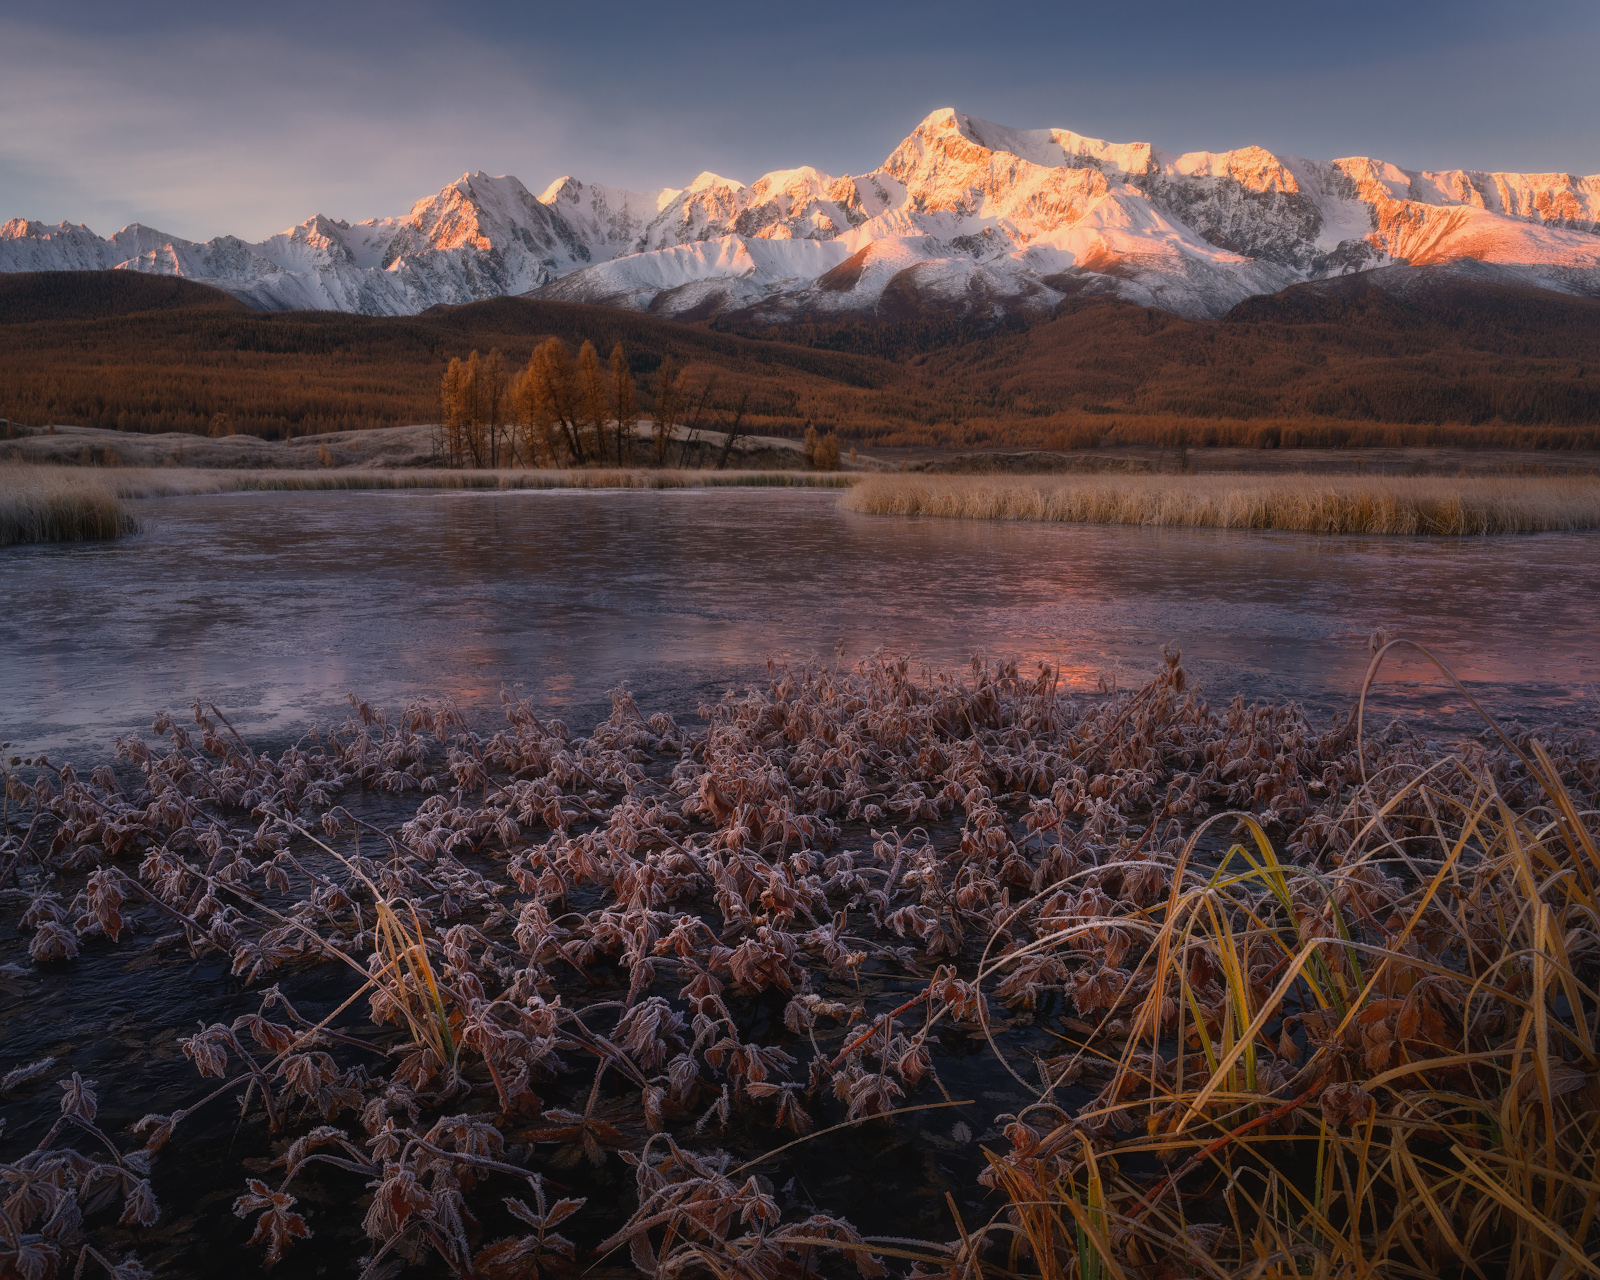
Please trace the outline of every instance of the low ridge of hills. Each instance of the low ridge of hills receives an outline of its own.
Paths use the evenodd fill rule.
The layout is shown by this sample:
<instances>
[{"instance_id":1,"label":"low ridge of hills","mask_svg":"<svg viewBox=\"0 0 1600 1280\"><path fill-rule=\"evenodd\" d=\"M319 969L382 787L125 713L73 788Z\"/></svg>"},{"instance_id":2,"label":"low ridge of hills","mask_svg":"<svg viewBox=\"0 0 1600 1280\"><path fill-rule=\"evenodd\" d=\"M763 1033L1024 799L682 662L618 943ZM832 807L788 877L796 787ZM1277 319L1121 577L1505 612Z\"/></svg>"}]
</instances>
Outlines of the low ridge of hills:
<instances>
[{"instance_id":1,"label":"low ridge of hills","mask_svg":"<svg viewBox=\"0 0 1600 1280\"><path fill-rule=\"evenodd\" d=\"M210 311L248 315L251 309L233 295L214 287L175 277L130 272L64 271L0 274L0 323L9 324L110 319L161 311Z\"/></svg>"},{"instance_id":2,"label":"low ridge of hills","mask_svg":"<svg viewBox=\"0 0 1600 1280\"><path fill-rule=\"evenodd\" d=\"M726 317L741 325L960 317L992 323L1008 315L1047 317L1066 300L1110 298L1195 319L1220 318L1246 298L1274 294L1295 283L1397 266L1478 261L1503 284L1600 297L1600 176L1406 169L1372 157L1314 160L1249 146L1224 152L1171 153L1148 143L1112 143L1061 129L1018 130L947 109L930 113L872 173L834 177L807 166L771 172L748 184L704 172L683 187L640 192L562 176L536 196L515 177L469 173L399 216L352 223L319 215L258 243L224 235L200 244L134 223L104 239L82 225L13 219L0 227L0 272L115 269L213 284L260 310L327 309L374 315L414 315L433 306L523 294L693 320Z\"/></svg>"},{"instance_id":3,"label":"low ridge of hills","mask_svg":"<svg viewBox=\"0 0 1600 1280\"><path fill-rule=\"evenodd\" d=\"M434 421L441 373L451 357L498 348L514 369L547 337L626 350L648 412L655 373L669 356L696 390L712 381L712 411L725 413L748 394L747 426L768 435L798 435L812 422L864 445L1060 449L1118 440L1129 443L1454 444L1600 449L1600 300L1508 283L1482 263L1463 263L1390 268L1311 282L1240 302L1219 320L1197 320L1113 299L1067 299L1046 315L979 322L971 317L921 316L895 322L817 321L753 324L734 316L696 325L616 308L521 297L434 308L416 317L372 317L323 311L260 313L207 286L122 272L0 276L0 418L140 431L205 431L219 412L239 431L274 438Z\"/></svg>"}]
</instances>

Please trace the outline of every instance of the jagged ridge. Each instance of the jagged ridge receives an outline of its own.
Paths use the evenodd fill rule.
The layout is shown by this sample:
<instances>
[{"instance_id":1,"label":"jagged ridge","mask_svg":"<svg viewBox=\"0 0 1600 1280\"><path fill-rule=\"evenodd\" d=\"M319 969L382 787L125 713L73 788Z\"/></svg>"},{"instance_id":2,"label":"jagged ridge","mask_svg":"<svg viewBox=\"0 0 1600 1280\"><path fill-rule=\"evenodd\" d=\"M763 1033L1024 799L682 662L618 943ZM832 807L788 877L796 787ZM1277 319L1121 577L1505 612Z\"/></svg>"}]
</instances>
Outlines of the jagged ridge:
<instances>
[{"instance_id":1,"label":"jagged ridge","mask_svg":"<svg viewBox=\"0 0 1600 1280\"><path fill-rule=\"evenodd\" d=\"M929 115L872 174L835 178L808 167L770 173L748 185L705 172L684 187L643 193L562 177L536 198L516 177L468 174L402 216L351 224L319 216L256 244L225 236L199 244L135 224L104 240L82 225L10 221L0 228L0 271L123 269L182 277L220 287L255 307L411 315L433 305L524 293L689 318L729 315L754 322L866 315L891 320L936 311L978 316L1046 310L1071 297L1115 297L1193 317L1217 317L1242 300L1296 283L1391 266L1477 259L1502 281L1600 297L1600 175L1409 171L1363 156L1323 162L1253 148L1173 155L1147 143L1113 144L1060 129L1016 130L944 109Z\"/></svg>"}]
</instances>

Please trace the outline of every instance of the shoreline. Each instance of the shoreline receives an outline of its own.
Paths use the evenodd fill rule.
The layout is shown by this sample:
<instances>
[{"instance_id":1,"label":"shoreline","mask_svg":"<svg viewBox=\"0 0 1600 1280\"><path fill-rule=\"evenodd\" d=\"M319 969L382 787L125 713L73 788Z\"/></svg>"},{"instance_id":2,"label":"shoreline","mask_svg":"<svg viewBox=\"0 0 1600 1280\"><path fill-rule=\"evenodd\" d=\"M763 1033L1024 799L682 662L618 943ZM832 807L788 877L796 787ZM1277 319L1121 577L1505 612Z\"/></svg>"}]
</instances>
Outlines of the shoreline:
<instances>
[{"instance_id":1,"label":"shoreline","mask_svg":"<svg viewBox=\"0 0 1600 1280\"><path fill-rule=\"evenodd\" d=\"M139 499L257 491L416 490L526 491L594 489L792 488L846 488L859 477L851 473L771 470L617 469L419 469L343 468L320 470L256 470L64 466L26 463L0 465L0 547L55 542L95 541L124 536L139 530L138 515L128 504Z\"/></svg>"},{"instance_id":2,"label":"shoreline","mask_svg":"<svg viewBox=\"0 0 1600 1280\"><path fill-rule=\"evenodd\" d=\"M388 490L533 491L599 489L815 488L841 490L844 509L866 515L990 521L1102 524L1416 537L1474 537L1600 529L1600 479L1568 476L1421 476L1273 473L981 475L877 474L762 469L706 470L689 468L477 469L342 467L311 469L146 468L13 463L0 466L0 546L102 540L137 532L140 519L130 503L139 499L238 492Z\"/></svg>"}]
</instances>

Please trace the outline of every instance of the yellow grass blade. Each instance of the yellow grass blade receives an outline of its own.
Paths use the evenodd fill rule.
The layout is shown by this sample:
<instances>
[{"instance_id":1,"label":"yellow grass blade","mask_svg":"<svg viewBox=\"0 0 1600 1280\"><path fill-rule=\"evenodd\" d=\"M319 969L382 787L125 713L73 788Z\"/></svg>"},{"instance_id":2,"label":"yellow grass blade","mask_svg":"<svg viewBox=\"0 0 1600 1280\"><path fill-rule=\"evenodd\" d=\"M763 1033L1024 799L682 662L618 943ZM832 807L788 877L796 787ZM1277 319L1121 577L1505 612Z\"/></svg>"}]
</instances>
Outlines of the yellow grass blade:
<instances>
[{"instance_id":1,"label":"yellow grass blade","mask_svg":"<svg viewBox=\"0 0 1600 1280\"><path fill-rule=\"evenodd\" d=\"M1183 1116L1175 1128L1175 1132L1181 1132L1221 1085L1225 1073L1244 1051L1246 1045L1251 1044L1267 1021L1278 1011L1282 1000L1294 982L1301 977L1301 969L1320 943L1321 939L1315 939L1302 947L1270 996L1263 1004L1240 1039L1218 1062L1206 1084L1189 1104Z\"/></svg>"}]
</instances>

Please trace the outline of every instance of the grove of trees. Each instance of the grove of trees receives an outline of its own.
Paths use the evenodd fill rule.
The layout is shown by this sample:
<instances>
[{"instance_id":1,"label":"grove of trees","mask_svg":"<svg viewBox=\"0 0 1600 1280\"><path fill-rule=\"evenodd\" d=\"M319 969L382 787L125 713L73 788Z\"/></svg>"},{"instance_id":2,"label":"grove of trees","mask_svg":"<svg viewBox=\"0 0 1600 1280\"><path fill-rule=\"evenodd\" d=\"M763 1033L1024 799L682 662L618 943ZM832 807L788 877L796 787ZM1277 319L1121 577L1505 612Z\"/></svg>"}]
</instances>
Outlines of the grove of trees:
<instances>
[{"instance_id":1,"label":"grove of trees","mask_svg":"<svg viewBox=\"0 0 1600 1280\"><path fill-rule=\"evenodd\" d=\"M534 348L527 366L509 375L500 350L450 359L440 385L442 421L435 434L435 452L450 465L471 467L633 465L642 460L636 448L640 415L637 390L623 345L617 343L603 365L592 342L584 341L575 360L565 342L552 337ZM715 452L702 447L699 431L713 425L709 413L718 382L712 373L696 391L690 388L670 355L659 364L654 381L650 461L663 466L675 460L681 465L691 457L725 466L741 433L750 394L745 392L731 416L723 414L714 421L723 438ZM805 450L814 465L838 467L838 439L830 432L831 455L825 445Z\"/></svg>"},{"instance_id":2,"label":"grove of trees","mask_svg":"<svg viewBox=\"0 0 1600 1280\"><path fill-rule=\"evenodd\" d=\"M813 467L818 470L838 470L840 463L840 447L837 433L831 430L825 435L819 434L813 424L808 423L803 440L803 451Z\"/></svg>"},{"instance_id":3,"label":"grove of trees","mask_svg":"<svg viewBox=\"0 0 1600 1280\"><path fill-rule=\"evenodd\" d=\"M593 344L585 340L575 362L565 342L553 337L535 348L526 367L509 376L498 348L483 356L475 349L466 360L454 357L447 366L441 384L442 423L439 429L438 451L451 465L476 467L577 465L595 462L625 465L633 460L634 431L639 419L636 388L621 344L614 345L608 364L603 365Z\"/></svg>"}]
</instances>

